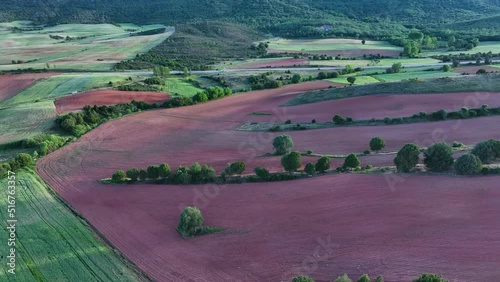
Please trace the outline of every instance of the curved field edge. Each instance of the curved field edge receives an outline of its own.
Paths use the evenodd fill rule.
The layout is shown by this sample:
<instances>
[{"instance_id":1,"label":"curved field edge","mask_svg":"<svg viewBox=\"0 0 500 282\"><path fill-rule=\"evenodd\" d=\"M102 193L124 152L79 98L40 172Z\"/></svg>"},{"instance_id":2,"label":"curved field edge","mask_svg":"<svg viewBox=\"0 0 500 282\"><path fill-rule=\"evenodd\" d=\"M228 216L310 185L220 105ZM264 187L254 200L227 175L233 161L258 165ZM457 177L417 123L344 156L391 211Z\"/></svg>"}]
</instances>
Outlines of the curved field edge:
<instances>
[{"instance_id":1,"label":"curved field edge","mask_svg":"<svg viewBox=\"0 0 500 282\"><path fill-rule=\"evenodd\" d=\"M5 281L144 281L150 280L114 249L110 247L100 234L91 229L85 219L65 202L32 170L22 170L16 174L16 226L16 275L7 272L7 267L2 268L0 275L0 280ZM0 215L3 219L7 219L7 193L0 193ZM1 229L0 238L6 238L10 235L6 229ZM7 187L7 179L1 179L0 183L1 187ZM3 259L7 260L4 254Z\"/></svg>"},{"instance_id":2,"label":"curved field edge","mask_svg":"<svg viewBox=\"0 0 500 282\"><path fill-rule=\"evenodd\" d=\"M480 75L482 76L458 77L452 77L422 80L418 80L384 83L380 83L354 86L327 90L311 91L304 93L284 103L283 106L291 106L352 97L379 94L411 94L434 93L467 92L492 92L500 90L500 76L496 75Z\"/></svg>"}]
</instances>

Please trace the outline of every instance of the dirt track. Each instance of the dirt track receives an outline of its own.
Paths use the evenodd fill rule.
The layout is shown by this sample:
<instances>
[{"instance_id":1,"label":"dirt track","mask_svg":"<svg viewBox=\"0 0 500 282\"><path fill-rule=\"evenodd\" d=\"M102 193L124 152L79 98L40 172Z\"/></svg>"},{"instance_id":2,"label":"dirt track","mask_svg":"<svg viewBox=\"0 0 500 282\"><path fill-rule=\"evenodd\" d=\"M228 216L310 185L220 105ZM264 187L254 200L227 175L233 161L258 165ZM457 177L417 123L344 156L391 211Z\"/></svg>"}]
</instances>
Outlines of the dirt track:
<instances>
[{"instance_id":1,"label":"dirt track","mask_svg":"<svg viewBox=\"0 0 500 282\"><path fill-rule=\"evenodd\" d=\"M312 82L278 89L247 93L191 107L144 112L107 123L86 135L80 140L42 159L36 169L44 179L108 238L124 254L155 279L161 281L288 281L293 274L304 273L312 276L318 281L328 281L345 272L356 278L365 272L373 276L382 274L389 281L409 281L422 272L442 273L451 281L488 281L500 274L500 255L498 251L500 226L497 215L500 211L500 192L497 188L500 177L468 178L433 176L387 179L382 175L334 175L289 182L216 186L100 185L97 180L111 175L115 170L144 166L167 161L174 169L178 164L189 165L195 161L212 164L219 172L230 161L245 160L250 171L257 164L279 170L279 158L257 157L272 151L271 140L277 134L238 132L232 130L245 121L272 121L273 116L249 115L254 112L270 111L280 120L289 118L278 105L306 90L329 87L329 82ZM290 132L299 151L310 149L319 153L341 153L360 152L366 149L371 138L378 135L386 139L387 150L397 149L404 143L415 141L421 145L434 141L461 141L469 145L490 138L500 139L498 116L466 120L381 127L353 127ZM229 232L185 240L180 239L175 230L181 207L195 204L203 210L207 225L226 227ZM379 111L380 104L372 103L363 110L367 113ZM330 253L325 253L321 241L331 241ZM334 160L334 166L340 165L341 160ZM324 111L320 105L316 113Z\"/></svg>"}]
</instances>

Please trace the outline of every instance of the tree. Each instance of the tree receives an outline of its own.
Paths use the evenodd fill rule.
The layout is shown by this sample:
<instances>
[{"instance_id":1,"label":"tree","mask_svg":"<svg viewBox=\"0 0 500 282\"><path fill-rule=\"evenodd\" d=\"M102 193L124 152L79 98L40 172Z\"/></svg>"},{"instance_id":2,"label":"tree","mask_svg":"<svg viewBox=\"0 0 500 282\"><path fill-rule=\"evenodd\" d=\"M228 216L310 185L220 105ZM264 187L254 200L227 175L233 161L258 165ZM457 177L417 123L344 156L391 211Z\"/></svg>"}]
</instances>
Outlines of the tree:
<instances>
[{"instance_id":1,"label":"tree","mask_svg":"<svg viewBox=\"0 0 500 282\"><path fill-rule=\"evenodd\" d=\"M138 180L139 174L139 170L137 168L133 168L128 170L127 169L126 176L129 178L134 182Z\"/></svg>"},{"instance_id":2,"label":"tree","mask_svg":"<svg viewBox=\"0 0 500 282\"><path fill-rule=\"evenodd\" d=\"M324 72L319 72L318 75L318 79L323 80L321 79L325 79L327 78L327 74Z\"/></svg>"},{"instance_id":3,"label":"tree","mask_svg":"<svg viewBox=\"0 0 500 282\"><path fill-rule=\"evenodd\" d=\"M282 155L286 154L290 152L294 145L291 136L287 135L279 135L274 138L273 142L273 146L277 155Z\"/></svg>"},{"instance_id":4,"label":"tree","mask_svg":"<svg viewBox=\"0 0 500 282\"><path fill-rule=\"evenodd\" d=\"M452 61L452 66L453 68L457 68L460 67L460 61L455 59L455 60Z\"/></svg>"},{"instance_id":5,"label":"tree","mask_svg":"<svg viewBox=\"0 0 500 282\"><path fill-rule=\"evenodd\" d=\"M385 142L382 138L378 137L374 137L370 142L369 145L371 150L377 152L384 148L386 146Z\"/></svg>"},{"instance_id":6,"label":"tree","mask_svg":"<svg viewBox=\"0 0 500 282\"><path fill-rule=\"evenodd\" d=\"M139 178L142 182L143 181L147 179L147 171L142 169L139 172Z\"/></svg>"},{"instance_id":7,"label":"tree","mask_svg":"<svg viewBox=\"0 0 500 282\"><path fill-rule=\"evenodd\" d=\"M442 109L441 109L437 111L432 113L432 118L435 120L445 120L447 118L447 114L448 114L446 110Z\"/></svg>"},{"instance_id":8,"label":"tree","mask_svg":"<svg viewBox=\"0 0 500 282\"><path fill-rule=\"evenodd\" d=\"M479 74L477 75L482 74L486 74L487 73L486 69L480 69L478 70L477 70L476 74Z\"/></svg>"},{"instance_id":9,"label":"tree","mask_svg":"<svg viewBox=\"0 0 500 282\"><path fill-rule=\"evenodd\" d=\"M259 177L264 180L268 178L270 175L269 171L266 169L258 166L254 168L254 173Z\"/></svg>"},{"instance_id":10,"label":"tree","mask_svg":"<svg viewBox=\"0 0 500 282\"><path fill-rule=\"evenodd\" d=\"M191 177L192 181L196 183L201 181L202 176L201 173L201 165L197 162L196 162L189 168L188 172Z\"/></svg>"},{"instance_id":11,"label":"tree","mask_svg":"<svg viewBox=\"0 0 500 282\"><path fill-rule=\"evenodd\" d=\"M394 163L396 166L398 171L403 172L408 172L412 169L418 164L420 151L418 146L414 144L405 144L398 152L396 158L394 159Z\"/></svg>"},{"instance_id":12,"label":"tree","mask_svg":"<svg viewBox=\"0 0 500 282\"><path fill-rule=\"evenodd\" d=\"M481 142L476 145L470 153L476 156L485 164L493 163L496 159L500 158L500 141L491 139L491 140Z\"/></svg>"},{"instance_id":13,"label":"tree","mask_svg":"<svg viewBox=\"0 0 500 282\"><path fill-rule=\"evenodd\" d=\"M349 85L353 85L355 83L356 79L356 77L354 76L351 76L347 77L347 81L351 84Z\"/></svg>"},{"instance_id":14,"label":"tree","mask_svg":"<svg viewBox=\"0 0 500 282\"><path fill-rule=\"evenodd\" d=\"M460 175L473 175L477 174L481 171L482 167L482 163L480 159L476 156L472 154L466 154L458 158L454 165L455 171Z\"/></svg>"},{"instance_id":15,"label":"tree","mask_svg":"<svg viewBox=\"0 0 500 282\"><path fill-rule=\"evenodd\" d=\"M32 156L28 154L24 153L19 153L14 160L20 168L28 167L32 167L34 164L34 162Z\"/></svg>"},{"instance_id":16,"label":"tree","mask_svg":"<svg viewBox=\"0 0 500 282\"><path fill-rule=\"evenodd\" d=\"M335 281L336 282L352 282L352 281L348 276L347 274L343 274L343 275L338 277Z\"/></svg>"},{"instance_id":17,"label":"tree","mask_svg":"<svg viewBox=\"0 0 500 282\"><path fill-rule=\"evenodd\" d=\"M384 282L384 278L382 276L378 276L375 281L376 282Z\"/></svg>"},{"instance_id":18,"label":"tree","mask_svg":"<svg viewBox=\"0 0 500 282\"><path fill-rule=\"evenodd\" d=\"M176 184L187 184L191 183L191 176L187 168L183 166L179 166L174 177L173 182Z\"/></svg>"},{"instance_id":19,"label":"tree","mask_svg":"<svg viewBox=\"0 0 500 282\"><path fill-rule=\"evenodd\" d=\"M304 173L305 172L309 175L314 175L316 170L315 167L315 165L311 163L307 163L304 169Z\"/></svg>"},{"instance_id":20,"label":"tree","mask_svg":"<svg viewBox=\"0 0 500 282\"><path fill-rule=\"evenodd\" d=\"M298 151L294 151L284 155L281 159L281 165L283 166L284 170L288 172L292 172L296 171L302 166L301 159L301 155Z\"/></svg>"},{"instance_id":21,"label":"tree","mask_svg":"<svg viewBox=\"0 0 500 282\"><path fill-rule=\"evenodd\" d=\"M345 123L345 119L341 116L339 115L335 115L333 118L333 122L338 125L344 124Z\"/></svg>"},{"instance_id":22,"label":"tree","mask_svg":"<svg viewBox=\"0 0 500 282\"><path fill-rule=\"evenodd\" d=\"M160 176L159 173L159 167L157 166L149 166L147 169L147 177L150 179L156 179Z\"/></svg>"},{"instance_id":23,"label":"tree","mask_svg":"<svg viewBox=\"0 0 500 282\"><path fill-rule=\"evenodd\" d=\"M361 276L357 281L358 282L371 282L371 280L367 274L365 274Z\"/></svg>"},{"instance_id":24,"label":"tree","mask_svg":"<svg viewBox=\"0 0 500 282\"><path fill-rule=\"evenodd\" d=\"M203 103L208 101L208 97L206 93L203 91L204 92L200 92L194 95L192 99L194 99L192 100L198 103Z\"/></svg>"},{"instance_id":25,"label":"tree","mask_svg":"<svg viewBox=\"0 0 500 282\"><path fill-rule=\"evenodd\" d=\"M321 172L319 173L323 173L326 171L330 169L330 158L326 156L324 156L319 159L318 160L314 167L316 171Z\"/></svg>"},{"instance_id":26,"label":"tree","mask_svg":"<svg viewBox=\"0 0 500 282\"><path fill-rule=\"evenodd\" d=\"M122 170L117 170L112 176L112 182L115 183L120 183L124 181L126 177L126 175L124 171Z\"/></svg>"},{"instance_id":27,"label":"tree","mask_svg":"<svg viewBox=\"0 0 500 282\"><path fill-rule=\"evenodd\" d=\"M356 154L352 153L348 155L344 162L343 167L344 168L356 168L360 165L360 161Z\"/></svg>"},{"instance_id":28,"label":"tree","mask_svg":"<svg viewBox=\"0 0 500 282\"><path fill-rule=\"evenodd\" d=\"M162 163L164 164L160 164L158 168L159 170L159 176L163 178L165 178L169 177L171 173L171 169L169 165L166 163Z\"/></svg>"},{"instance_id":29,"label":"tree","mask_svg":"<svg viewBox=\"0 0 500 282\"><path fill-rule=\"evenodd\" d=\"M179 222L177 228L178 232L184 237L190 237L196 234L196 233L203 225L204 220L201 211L197 208L193 206L188 206L182 211Z\"/></svg>"},{"instance_id":30,"label":"tree","mask_svg":"<svg viewBox=\"0 0 500 282\"><path fill-rule=\"evenodd\" d=\"M8 176L8 172L11 171L11 166L7 163L0 163L0 179L4 178Z\"/></svg>"},{"instance_id":31,"label":"tree","mask_svg":"<svg viewBox=\"0 0 500 282\"><path fill-rule=\"evenodd\" d=\"M304 275L300 275L295 277L292 279L292 282L314 282L314 281L311 277Z\"/></svg>"},{"instance_id":32,"label":"tree","mask_svg":"<svg viewBox=\"0 0 500 282\"><path fill-rule=\"evenodd\" d=\"M402 65L401 63L394 63L391 68L393 71L393 73L399 73L401 71Z\"/></svg>"},{"instance_id":33,"label":"tree","mask_svg":"<svg viewBox=\"0 0 500 282\"><path fill-rule=\"evenodd\" d=\"M451 70L451 66L446 64L445 66L444 64L442 68L443 72L449 72Z\"/></svg>"},{"instance_id":34,"label":"tree","mask_svg":"<svg viewBox=\"0 0 500 282\"><path fill-rule=\"evenodd\" d=\"M436 172L441 172L449 170L453 164L454 160L452 156L453 152L452 148L449 144L442 142L436 143L430 146L424 153L424 163L429 170Z\"/></svg>"},{"instance_id":35,"label":"tree","mask_svg":"<svg viewBox=\"0 0 500 282\"><path fill-rule=\"evenodd\" d=\"M417 279L413 280L413 282L448 282L448 280L444 279L441 275L431 274L423 274Z\"/></svg>"},{"instance_id":36,"label":"tree","mask_svg":"<svg viewBox=\"0 0 500 282\"><path fill-rule=\"evenodd\" d=\"M241 161L237 161L239 162L230 163L225 169L224 172L228 175L233 175L235 174L240 175L245 171L246 167L245 163Z\"/></svg>"},{"instance_id":37,"label":"tree","mask_svg":"<svg viewBox=\"0 0 500 282\"><path fill-rule=\"evenodd\" d=\"M366 40L363 39L362 42L363 46L364 45L366 44Z\"/></svg>"},{"instance_id":38,"label":"tree","mask_svg":"<svg viewBox=\"0 0 500 282\"><path fill-rule=\"evenodd\" d=\"M299 83L301 81L301 77L300 74L294 74L292 77L291 82L294 83Z\"/></svg>"},{"instance_id":39,"label":"tree","mask_svg":"<svg viewBox=\"0 0 500 282\"><path fill-rule=\"evenodd\" d=\"M184 67L183 74L185 78L189 77L189 71L187 67Z\"/></svg>"},{"instance_id":40,"label":"tree","mask_svg":"<svg viewBox=\"0 0 500 282\"><path fill-rule=\"evenodd\" d=\"M354 70L351 65L346 65L343 71L344 74L349 74L354 72Z\"/></svg>"}]
</instances>

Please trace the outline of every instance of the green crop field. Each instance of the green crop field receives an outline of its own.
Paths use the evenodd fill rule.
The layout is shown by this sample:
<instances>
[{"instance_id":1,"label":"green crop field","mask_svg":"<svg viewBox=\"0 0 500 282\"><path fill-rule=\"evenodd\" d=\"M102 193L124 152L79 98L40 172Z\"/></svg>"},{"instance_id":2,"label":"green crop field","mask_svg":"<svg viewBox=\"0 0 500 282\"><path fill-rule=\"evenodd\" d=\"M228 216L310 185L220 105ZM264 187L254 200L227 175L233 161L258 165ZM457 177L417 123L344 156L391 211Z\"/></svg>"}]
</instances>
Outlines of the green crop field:
<instances>
[{"instance_id":1,"label":"green crop field","mask_svg":"<svg viewBox=\"0 0 500 282\"><path fill-rule=\"evenodd\" d=\"M71 94L76 91L81 92L97 88L107 87L110 81L114 83L123 82L130 76L127 74L116 74L112 73L108 74L104 73L95 73L93 74L66 74L50 77L41 81L30 87L13 97L0 103L0 107L8 106L40 100L53 99Z\"/></svg>"},{"instance_id":2,"label":"green crop field","mask_svg":"<svg viewBox=\"0 0 500 282\"><path fill-rule=\"evenodd\" d=\"M0 139L0 144L3 144L19 140L49 131L53 124L52 122L56 116L55 107L52 101L43 101L45 102L32 103L0 109L0 130L1 134Z\"/></svg>"},{"instance_id":3,"label":"green crop field","mask_svg":"<svg viewBox=\"0 0 500 282\"><path fill-rule=\"evenodd\" d=\"M166 86L164 89L167 92L173 95L179 95L184 96L191 97L198 93L198 92L202 91L202 89L197 87L190 83L180 78L172 77L171 77L167 79Z\"/></svg>"},{"instance_id":4,"label":"green crop field","mask_svg":"<svg viewBox=\"0 0 500 282\"><path fill-rule=\"evenodd\" d=\"M462 51L450 51L446 50L429 52L425 52L421 55L424 56L445 55L451 54L456 55L463 53L474 54L479 52L483 53L487 53L491 51L492 53L496 54L500 53L500 42L496 41L483 41L485 42L480 42L478 46L470 50L466 51L460 50Z\"/></svg>"},{"instance_id":5,"label":"green crop field","mask_svg":"<svg viewBox=\"0 0 500 282\"><path fill-rule=\"evenodd\" d=\"M4 227L0 229L0 238L5 238L5 246L2 255L3 266L0 272L0 281L14 281L18 282L39 281L141 281L140 277L136 274L106 246L95 238L92 232L61 203L56 199L36 173L30 170L24 170L16 173L15 216L17 220L16 227L16 270L14 275L7 272L7 239L10 234ZM9 218L7 212L7 191L0 194L0 216L4 219ZM0 186L7 190L7 179L1 179Z\"/></svg>"},{"instance_id":6,"label":"green crop field","mask_svg":"<svg viewBox=\"0 0 500 282\"><path fill-rule=\"evenodd\" d=\"M45 27L41 30L19 31L12 28L31 28L30 22L13 22L11 23L0 23L0 70L10 70L22 68L35 68L39 69L48 67L52 69L99 70L109 70L116 62L134 57L138 53L143 53L158 45L173 33L173 28L167 28L166 33L144 36L130 36L130 33L156 29L166 27L162 25L156 25L138 26L131 24L114 25L110 24L66 24L49 27ZM20 64L13 64L11 60L23 62ZM58 35L59 39L54 39L49 36L55 37ZM71 40L66 40L67 36Z\"/></svg>"},{"instance_id":7,"label":"green crop field","mask_svg":"<svg viewBox=\"0 0 500 282\"><path fill-rule=\"evenodd\" d=\"M404 65L407 64L413 64L417 65L424 64L433 64L441 62L435 59L429 58L419 58L411 59L405 58L403 59L382 59L376 64L371 60L314 60L310 61L310 65L327 66L343 66L350 65L354 67L377 66L390 66L395 63L400 63Z\"/></svg>"},{"instance_id":8,"label":"green crop field","mask_svg":"<svg viewBox=\"0 0 500 282\"><path fill-rule=\"evenodd\" d=\"M366 44L362 44L361 40L349 39L316 39L312 40L290 39L284 39L278 38L276 39L268 40L270 49L296 52L301 51L306 52L311 51L334 50L401 50L402 48L391 44L385 41L366 41Z\"/></svg>"},{"instance_id":9,"label":"green crop field","mask_svg":"<svg viewBox=\"0 0 500 282\"><path fill-rule=\"evenodd\" d=\"M434 78L447 77L460 76L460 74L452 72L434 71L418 71L416 72L404 72L392 74L373 75L374 78L380 81L385 82L392 82L399 81L407 79L425 79Z\"/></svg>"},{"instance_id":10,"label":"green crop field","mask_svg":"<svg viewBox=\"0 0 500 282\"><path fill-rule=\"evenodd\" d=\"M361 85L375 83L381 82L380 81L370 76L366 76L362 75L364 76L356 76L356 80L354 84L355 85ZM342 76L340 77L331 79L327 79L327 80L332 82L339 83L349 84L348 80L347 82L347 77L349 76Z\"/></svg>"}]
</instances>

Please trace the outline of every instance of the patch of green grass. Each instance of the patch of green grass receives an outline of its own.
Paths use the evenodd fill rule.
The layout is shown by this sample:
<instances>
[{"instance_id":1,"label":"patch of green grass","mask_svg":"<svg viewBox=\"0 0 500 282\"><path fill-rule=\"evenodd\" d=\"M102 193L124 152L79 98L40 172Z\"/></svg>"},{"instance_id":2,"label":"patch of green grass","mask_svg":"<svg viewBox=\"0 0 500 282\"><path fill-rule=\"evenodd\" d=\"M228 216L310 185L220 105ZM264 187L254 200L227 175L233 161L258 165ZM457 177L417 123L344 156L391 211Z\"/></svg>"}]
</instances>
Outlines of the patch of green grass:
<instances>
[{"instance_id":1,"label":"patch of green grass","mask_svg":"<svg viewBox=\"0 0 500 282\"><path fill-rule=\"evenodd\" d=\"M460 76L460 74L452 72L434 71L424 71L414 72L408 71L410 72L403 72L391 74L387 74L375 75L373 77L378 80L384 82L389 82L400 81L406 79L427 79L432 78L449 77Z\"/></svg>"},{"instance_id":2,"label":"patch of green grass","mask_svg":"<svg viewBox=\"0 0 500 282\"><path fill-rule=\"evenodd\" d=\"M361 96L383 94L408 94L431 93L473 92L475 91L482 92L495 92L500 91L500 75L483 75L481 76L469 76L451 77L423 80L380 83L370 84L341 88L306 92L292 99L284 104L284 106L290 106L310 103L314 103L322 101Z\"/></svg>"},{"instance_id":3,"label":"patch of green grass","mask_svg":"<svg viewBox=\"0 0 500 282\"><path fill-rule=\"evenodd\" d=\"M360 76L356 76L356 80L354 84L355 85L361 85L375 83L381 82L380 81L370 76L367 76L364 75ZM326 80L337 83L349 84L348 80L347 82L347 77L349 76L340 76L340 77L329 79Z\"/></svg>"},{"instance_id":4,"label":"patch of green grass","mask_svg":"<svg viewBox=\"0 0 500 282\"><path fill-rule=\"evenodd\" d=\"M449 51L445 49L439 51L425 52L421 55L424 56L447 55L449 54L458 55L462 53L470 54L474 54L479 52L483 53L487 53L491 51L493 53L500 53L500 42L496 41L483 41L485 42L480 42L478 46L470 50L450 51Z\"/></svg>"},{"instance_id":5,"label":"patch of green grass","mask_svg":"<svg viewBox=\"0 0 500 282\"><path fill-rule=\"evenodd\" d=\"M7 266L3 267L0 276L0 281L136 281L140 279L113 251L94 237L92 232L60 202L55 198L46 185L34 171L24 170L16 174L16 226L16 275L7 273ZM0 216L4 219L8 218L7 209L7 193L0 193ZM0 238L8 238L9 232L3 227L0 231ZM7 179L1 179L0 183L1 187L7 187ZM3 260L6 261L7 253L3 253Z\"/></svg>"},{"instance_id":6,"label":"patch of green grass","mask_svg":"<svg viewBox=\"0 0 500 282\"><path fill-rule=\"evenodd\" d=\"M187 81L182 78L175 77L171 77L169 78L168 78L165 84L164 90L169 93L173 95L177 94L178 95L183 96L192 97L202 90L202 89L197 87L191 83Z\"/></svg>"},{"instance_id":7,"label":"patch of green grass","mask_svg":"<svg viewBox=\"0 0 500 282\"><path fill-rule=\"evenodd\" d=\"M402 59L381 59L379 63L375 64L370 60L359 59L361 60L314 60L310 61L310 65L329 66L343 66L350 65L354 67L377 66L381 66L388 67L395 63L408 64L430 64L439 63L440 61L435 59L429 58L417 58L411 59L406 58Z\"/></svg>"},{"instance_id":8,"label":"patch of green grass","mask_svg":"<svg viewBox=\"0 0 500 282\"><path fill-rule=\"evenodd\" d=\"M39 100L52 100L64 96L71 95L74 91L81 92L97 88L107 87L110 80L112 83L123 82L130 76L127 74L113 74L97 73L95 74L64 74L50 77L41 81L30 87L13 97L1 103L0 104L1 107L16 105L16 104L32 102Z\"/></svg>"},{"instance_id":9,"label":"patch of green grass","mask_svg":"<svg viewBox=\"0 0 500 282\"><path fill-rule=\"evenodd\" d=\"M401 50L402 48L391 44L385 41L366 41L366 44L362 44L361 40L349 39L288 39L276 38L278 39L267 40L269 42L269 48L278 50L300 52L331 50L371 50L375 49L380 50Z\"/></svg>"}]
</instances>

